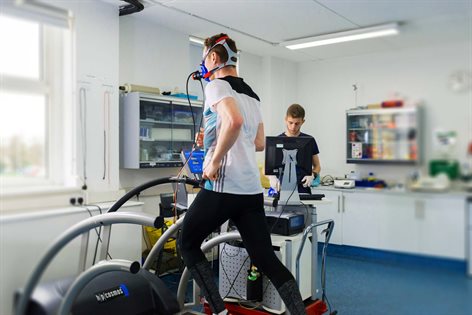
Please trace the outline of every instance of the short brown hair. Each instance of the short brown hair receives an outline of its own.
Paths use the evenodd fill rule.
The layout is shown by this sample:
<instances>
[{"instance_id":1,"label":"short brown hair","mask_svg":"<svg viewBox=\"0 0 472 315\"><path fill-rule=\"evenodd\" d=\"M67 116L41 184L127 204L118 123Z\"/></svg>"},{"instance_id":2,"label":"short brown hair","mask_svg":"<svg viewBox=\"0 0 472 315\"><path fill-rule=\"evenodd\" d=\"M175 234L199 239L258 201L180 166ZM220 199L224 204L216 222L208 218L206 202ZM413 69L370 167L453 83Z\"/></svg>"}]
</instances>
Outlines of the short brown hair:
<instances>
[{"instance_id":1,"label":"short brown hair","mask_svg":"<svg viewBox=\"0 0 472 315\"><path fill-rule=\"evenodd\" d=\"M217 54L220 58L222 63L225 63L228 59L228 54L225 48L221 45L217 45L210 51L212 52L216 52ZM205 39L204 44L205 48L209 48L213 46L214 46L218 39L222 38L220 37L229 36L225 33L221 33ZM226 40L226 42L231 50L236 53L237 52L237 48L235 43L232 39L228 37ZM232 61L237 62L237 58L233 56Z\"/></svg>"},{"instance_id":2,"label":"short brown hair","mask_svg":"<svg viewBox=\"0 0 472 315\"><path fill-rule=\"evenodd\" d=\"M287 118L289 116L293 118L300 118L304 119L305 117L305 111L303 107L301 105L297 104L293 104L288 107L286 114Z\"/></svg>"}]
</instances>

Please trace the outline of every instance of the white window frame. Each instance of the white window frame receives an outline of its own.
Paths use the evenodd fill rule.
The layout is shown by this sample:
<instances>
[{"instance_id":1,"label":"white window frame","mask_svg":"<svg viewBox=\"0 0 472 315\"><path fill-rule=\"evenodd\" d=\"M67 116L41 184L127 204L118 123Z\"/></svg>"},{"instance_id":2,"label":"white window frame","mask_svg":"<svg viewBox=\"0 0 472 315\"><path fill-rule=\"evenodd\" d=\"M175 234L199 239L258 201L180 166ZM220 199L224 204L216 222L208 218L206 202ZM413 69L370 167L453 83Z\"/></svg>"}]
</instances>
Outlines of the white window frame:
<instances>
[{"instance_id":1,"label":"white window frame","mask_svg":"<svg viewBox=\"0 0 472 315\"><path fill-rule=\"evenodd\" d=\"M25 181L21 186L11 185L2 180L0 184L0 196L2 200L0 211L17 210L35 207L40 208L47 208L52 206L65 205L68 200L63 194L76 193L80 190L77 175L76 158L74 158L76 152L75 114L73 110L73 90L72 86L75 76L74 29L66 30L46 25L40 21L40 76L39 80L15 77L3 74L1 89L7 92L26 94L32 93L46 95L46 133L45 150L46 178L42 180ZM15 15L4 14L7 16L15 17Z\"/></svg>"}]
</instances>

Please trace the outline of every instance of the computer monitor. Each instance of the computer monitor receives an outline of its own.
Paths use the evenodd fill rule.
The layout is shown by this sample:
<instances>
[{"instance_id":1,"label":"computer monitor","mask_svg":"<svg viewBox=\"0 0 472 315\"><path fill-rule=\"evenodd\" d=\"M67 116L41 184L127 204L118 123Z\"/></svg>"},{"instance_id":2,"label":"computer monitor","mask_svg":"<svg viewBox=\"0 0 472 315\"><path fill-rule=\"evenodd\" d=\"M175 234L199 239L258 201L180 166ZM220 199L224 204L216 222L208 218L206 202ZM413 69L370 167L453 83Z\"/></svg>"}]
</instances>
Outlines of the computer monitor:
<instances>
[{"instance_id":1,"label":"computer monitor","mask_svg":"<svg viewBox=\"0 0 472 315\"><path fill-rule=\"evenodd\" d=\"M298 194L294 194L301 180L304 176L312 174L312 160L314 141L313 137L302 137L270 136L266 137L265 160L265 175L276 175L281 182L280 201L288 201L289 198L294 203L299 202Z\"/></svg>"},{"instance_id":2,"label":"computer monitor","mask_svg":"<svg viewBox=\"0 0 472 315\"><path fill-rule=\"evenodd\" d=\"M314 139L311 137L297 137L275 136L266 136L265 163L265 175L272 175L281 176L280 172L283 172L284 167L283 158L283 150L297 150L296 161L296 167L300 174L309 175L312 173L312 159L314 143Z\"/></svg>"}]
</instances>

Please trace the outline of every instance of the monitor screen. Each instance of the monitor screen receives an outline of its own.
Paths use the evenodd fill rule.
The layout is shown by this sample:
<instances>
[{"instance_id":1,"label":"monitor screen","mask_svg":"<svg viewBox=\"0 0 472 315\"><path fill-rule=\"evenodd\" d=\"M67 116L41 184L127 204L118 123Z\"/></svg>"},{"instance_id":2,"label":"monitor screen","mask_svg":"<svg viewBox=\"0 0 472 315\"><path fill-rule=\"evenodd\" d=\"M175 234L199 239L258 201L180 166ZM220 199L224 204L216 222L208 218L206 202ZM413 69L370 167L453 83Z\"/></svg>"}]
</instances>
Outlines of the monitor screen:
<instances>
[{"instance_id":1,"label":"monitor screen","mask_svg":"<svg viewBox=\"0 0 472 315\"><path fill-rule=\"evenodd\" d=\"M187 164L188 169L191 173L196 175L201 174L203 173L203 169L204 151L199 150L195 150L191 155L190 159ZM183 164L189 158L191 151L189 150L187 151L183 151L183 155L185 160L183 160Z\"/></svg>"},{"instance_id":2,"label":"monitor screen","mask_svg":"<svg viewBox=\"0 0 472 315\"><path fill-rule=\"evenodd\" d=\"M280 176L280 173L283 172L284 167L283 160L283 149L288 150L297 149L297 163L296 167L298 181L304 176L312 174L312 159L314 143L314 139L311 137L302 137L270 136L266 138L265 161L265 175L275 175Z\"/></svg>"}]
</instances>

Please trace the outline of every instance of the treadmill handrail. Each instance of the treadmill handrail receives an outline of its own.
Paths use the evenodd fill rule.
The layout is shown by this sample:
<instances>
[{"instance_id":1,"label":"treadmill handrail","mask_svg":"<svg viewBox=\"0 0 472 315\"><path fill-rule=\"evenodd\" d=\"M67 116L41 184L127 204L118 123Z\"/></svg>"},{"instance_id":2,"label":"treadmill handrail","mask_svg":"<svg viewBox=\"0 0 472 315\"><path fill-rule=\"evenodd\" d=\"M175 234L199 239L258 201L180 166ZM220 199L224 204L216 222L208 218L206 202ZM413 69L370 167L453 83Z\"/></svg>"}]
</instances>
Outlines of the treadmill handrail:
<instances>
[{"instance_id":1,"label":"treadmill handrail","mask_svg":"<svg viewBox=\"0 0 472 315\"><path fill-rule=\"evenodd\" d=\"M326 242L329 242L332 232L333 231L335 222L331 219L327 219L329 220L320 221L320 222L313 223L304 229L301 244L297 253L296 260L296 281L299 286L300 284L300 260L301 256L304 246L307 237L310 232L315 233L317 233L316 228L314 232L312 229L322 225L328 225L328 229L326 238Z\"/></svg>"},{"instance_id":2,"label":"treadmill handrail","mask_svg":"<svg viewBox=\"0 0 472 315\"><path fill-rule=\"evenodd\" d=\"M184 214L173 224L167 228L167 230L162 234L154 245L151 249L143 264L143 268L147 270L151 269L152 266L157 256L167 242L171 237L175 237L182 225L184 220L185 214Z\"/></svg>"},{"instance_id":3,"label":"treadmill handrail","mask_svg":"<svg viewBox=\"0 0 472 315\"><path fill-rule=\"evenodd\" d=\"M107 212L115 212L125 203L130 199L137 195L143 191L152 187L155 186L168 183L183 183L194 186L194 188L199 187L200 183L199 181L186 177L165 177L153 180L152 180L134 188L127 193L114 203Z\"/></svg>"},{"instance_id":4,"label":"treadmill handrail","mask_svg":"<svg viewBox=\"0 0 472 315\"><path fill-rule=\"evenodd\" d=\"M21 315L25 314L27 304L35 287L48 266L57 253L71 241L83 233L100 226L115 224L134 224L146 226L154 226L155 217L147 214L132 212L120 212L118 213L107 213L88 218L76 224L68 229L56 238L54 242L50 245L36 266L31 275L18 302L15 313L17 315Z\"/></svg>"},{"instance_id":5,"label":"treadmill handrail","mask_svg":"<svg viewBox=\"0 0 472 315\"><path fill-rule=\"evenodd\" d=\"M235 231L230 232L222 233L202 244L201 249L204 253L205 252L218 245L221 243L230 241L235 240L241 240L240 232ZM186 266L180 278L177 294L177 299L180 305L181 309L183 309L185 305L185 295L188 281L190 277L190 272Z\"/></svg>"}]
</instances>

